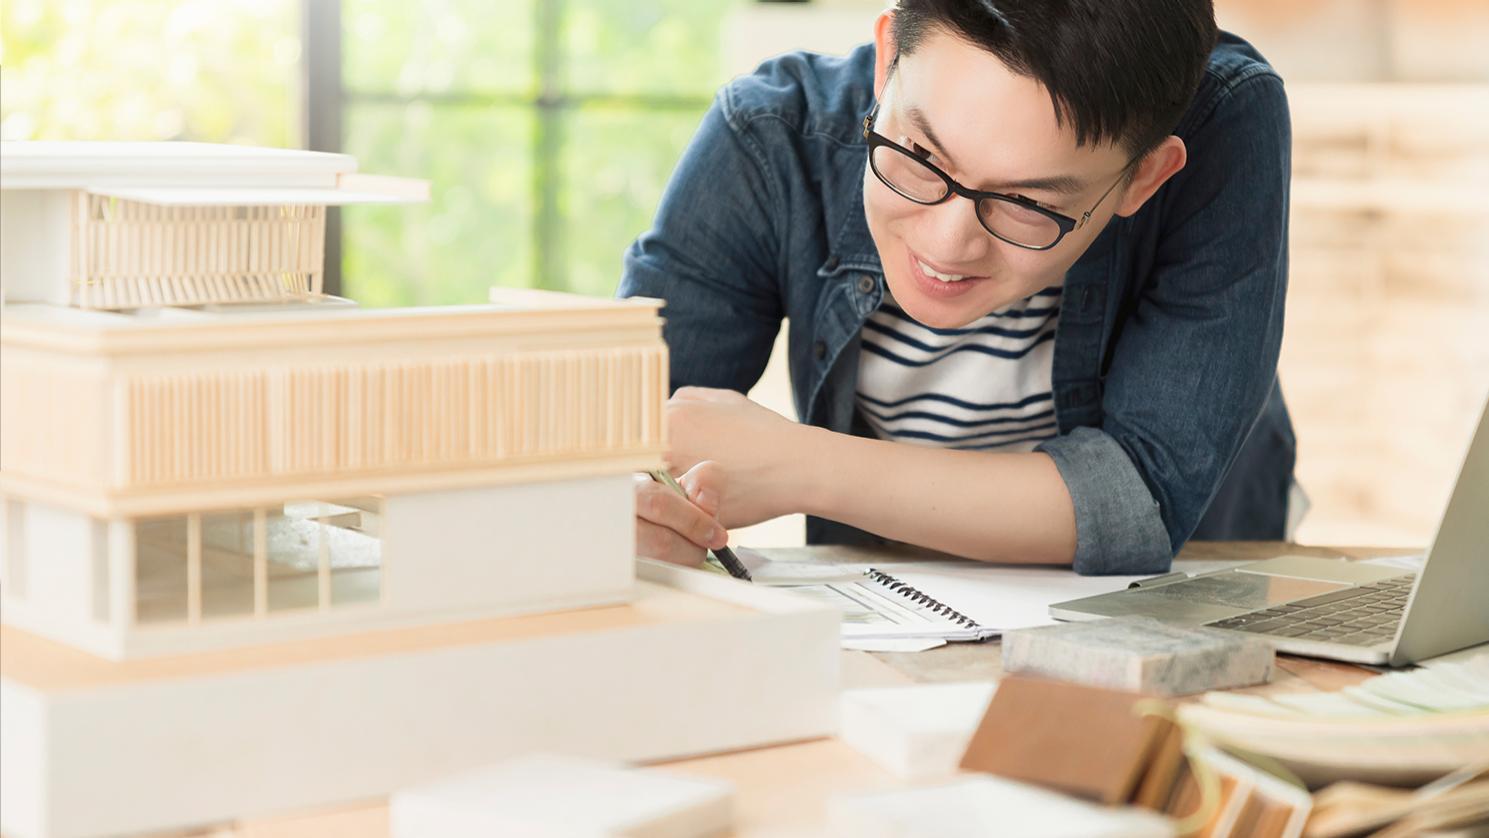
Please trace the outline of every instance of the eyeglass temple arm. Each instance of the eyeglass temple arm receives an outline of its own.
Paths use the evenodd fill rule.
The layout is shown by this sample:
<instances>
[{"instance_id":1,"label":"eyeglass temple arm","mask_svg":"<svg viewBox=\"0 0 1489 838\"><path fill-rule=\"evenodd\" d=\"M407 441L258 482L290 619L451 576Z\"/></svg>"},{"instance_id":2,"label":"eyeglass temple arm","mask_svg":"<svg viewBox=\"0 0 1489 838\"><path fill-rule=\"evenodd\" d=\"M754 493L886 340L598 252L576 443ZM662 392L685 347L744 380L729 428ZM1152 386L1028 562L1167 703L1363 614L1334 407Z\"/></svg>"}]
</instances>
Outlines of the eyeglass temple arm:
<instances>
[{"instance_id":1,"label":"eyeglass temple arm","mask_svg":"<svg viewBox=\"0 0 1489 838\"><path fill-rule=\"evenodd\" d=\"M1118 177L1108 188L1091 208L1084 213L1074 229L1079 230L1083 228L1088 222L1090 218L1116 187L1126 178L1132 164L1130 162L1128 167L1124 169Z\"/></svg>"}]
</instances>

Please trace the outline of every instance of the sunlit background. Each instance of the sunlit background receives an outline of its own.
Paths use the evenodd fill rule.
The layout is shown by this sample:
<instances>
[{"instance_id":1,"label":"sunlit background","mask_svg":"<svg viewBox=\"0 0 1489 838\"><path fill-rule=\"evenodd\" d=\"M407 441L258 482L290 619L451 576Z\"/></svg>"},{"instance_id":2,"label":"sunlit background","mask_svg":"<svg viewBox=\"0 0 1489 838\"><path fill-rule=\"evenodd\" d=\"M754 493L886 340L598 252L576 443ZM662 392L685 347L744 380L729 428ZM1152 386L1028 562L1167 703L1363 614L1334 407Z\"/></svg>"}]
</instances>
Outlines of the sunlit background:
<instances>
[{"instance_id":1,"label":"sunlit background","mask_svg":"<svg viewBox=\"0 0 1489 838\"><path fill-rule=\"evenodd\" d=\"M334 227L327 285L370 306L478 302L490 285L543 287L604 296L614 292L624 248L648 223L668 175L719 85L777 51L804 47L839 53L866 39L882 1L856 0L777 3L733 0L7 0L0 7L0 134L6 139L183 139L339 150L355 155L364 171L431 179L434 198L422 207L347 207ZM1220 23L1255 42L1287 78L1295 134L1291 288L1282 375L1300 437L1299 479L1313 504L1296 537L1309 543L1426 545L1489 385L1489 3L1480 0L1220 0ZM794 517L735 534L742 544L799 544L802 524ZM784 365L774 362L754 396L791 416Z\"/></svg>"}]
</instances>

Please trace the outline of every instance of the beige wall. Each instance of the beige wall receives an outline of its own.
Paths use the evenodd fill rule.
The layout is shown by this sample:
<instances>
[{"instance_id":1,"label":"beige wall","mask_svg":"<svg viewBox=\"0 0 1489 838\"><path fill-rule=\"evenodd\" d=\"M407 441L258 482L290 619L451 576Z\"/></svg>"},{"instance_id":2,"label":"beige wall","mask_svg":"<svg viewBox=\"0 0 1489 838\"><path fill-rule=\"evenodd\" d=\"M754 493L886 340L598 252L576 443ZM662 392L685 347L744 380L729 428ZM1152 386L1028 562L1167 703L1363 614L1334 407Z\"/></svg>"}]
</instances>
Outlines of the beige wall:
<instances>
[{"instance_id":1,"label":"beige wall","mask_svg":"<svg viewBox=\"0 0 1489 838\"><path fill-rule=\"evenodd\" d=\"M1280 372L1299 435L1298 478L1314 504L1296 535L1301 542L1426 545L1433 533L1489 384L1489 124L1489 2L1468 0L1224 0L1216 5L1221 24L1249 38L1281 71L1287 83L1295 131L1288 318Z\"/></svg>"}]
</instances>

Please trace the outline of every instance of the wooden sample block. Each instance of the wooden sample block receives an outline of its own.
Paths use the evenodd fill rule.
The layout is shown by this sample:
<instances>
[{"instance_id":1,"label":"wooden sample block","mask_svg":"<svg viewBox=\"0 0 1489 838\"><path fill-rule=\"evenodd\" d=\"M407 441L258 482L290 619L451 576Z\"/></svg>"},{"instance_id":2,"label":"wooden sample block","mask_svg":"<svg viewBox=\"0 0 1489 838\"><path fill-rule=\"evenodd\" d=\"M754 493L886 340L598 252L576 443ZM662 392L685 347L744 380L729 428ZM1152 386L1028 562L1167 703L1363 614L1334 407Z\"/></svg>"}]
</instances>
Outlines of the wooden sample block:
<instances>
[{"instance_id":1,"label":"wooden sample block","mask_svg":"<svg viewBox=\"0 0 1489 838\"><path fill-rule=\"evenodd\" d=\"M992 701L961 762L962 769L985 772L1047 787L1107 804L1129 801L1172 723L1158 713L1164 708L1147 704L1161 700L1140 695L1011 674L1002 679Z\"/></svg>"}]
</instances>

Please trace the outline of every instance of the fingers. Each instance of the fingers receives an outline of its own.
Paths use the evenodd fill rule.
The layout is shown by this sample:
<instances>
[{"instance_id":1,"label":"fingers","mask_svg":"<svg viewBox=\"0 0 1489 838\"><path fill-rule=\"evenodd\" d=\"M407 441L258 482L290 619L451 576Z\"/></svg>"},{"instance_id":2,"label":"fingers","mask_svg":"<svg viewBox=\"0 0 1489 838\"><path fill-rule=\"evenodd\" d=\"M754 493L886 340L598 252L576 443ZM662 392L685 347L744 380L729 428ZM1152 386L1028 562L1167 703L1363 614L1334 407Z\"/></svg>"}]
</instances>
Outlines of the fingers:
<instances>
[{"instance_id":1,"label":"fingers","mask_svg":"<svg viewBox=\"0 0 1489 838\"><path fill-rule=\"evenodd\" d=\"M638 556L691 566L698 566L704 561L706 550L665 527L657 525L638 517L636 521L637 525L636 552Z\"/></svg>"},{"instance_id":2,"label":"fingers","mask_svg":"<svg viewBox=\"0 0 1489 838\"><path fill-rule=\"evenodd\" d=\"M638 520L638 540L640 532L640 522L644 521L666 529L699 548L723 547L727 542L727 533L712 515L670 488L654 481L644 475L636 475L636 513Z\"/></svg>"}]
</instances>

